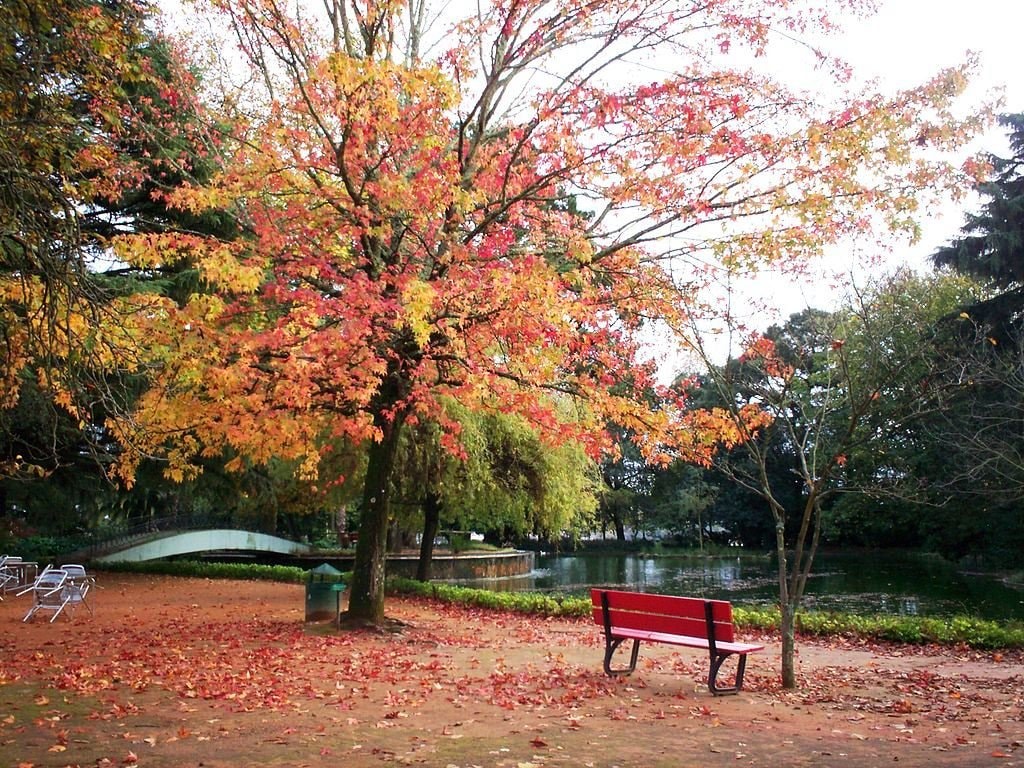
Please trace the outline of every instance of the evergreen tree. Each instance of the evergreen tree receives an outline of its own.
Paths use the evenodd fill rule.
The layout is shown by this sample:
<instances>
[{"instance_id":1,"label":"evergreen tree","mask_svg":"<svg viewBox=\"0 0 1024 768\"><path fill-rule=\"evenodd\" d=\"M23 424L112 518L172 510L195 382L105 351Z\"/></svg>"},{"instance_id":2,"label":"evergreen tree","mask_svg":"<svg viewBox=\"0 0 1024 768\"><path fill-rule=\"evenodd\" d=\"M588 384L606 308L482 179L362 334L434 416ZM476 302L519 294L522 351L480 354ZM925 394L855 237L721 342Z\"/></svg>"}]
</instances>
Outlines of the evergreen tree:
<instances>
[{"instance_id":1,"label":"evergreen tree","mask_svg":"<svg viewBox=\"0 0 1024 768\"><path fill-rule=\"evenodd\" d=\"M935 252L931 258L936 267L949 267L959 272L992 282L999 290L995 295L966 309L975 321L987 327L991 336L998 340L1005 340L1020 323L1020 316L1024 306L1024 171L1024 113L1001 116L1000 123L1008 129L1011 152L1009 159L990 155L993 171L992 178L977 185L977 192L988 199L978 214L968 214L960 237Z\"/></svg>"},{"instance_id":2,"label":"evergreen tree","mask_svg":"<svg viewBox=\"0 0 1024 768\"><path fill-rule=\"evenodd\" d=\"M185 261L146 270L118 265L110 249L111 238L126 232L182 231L233 237L233 222L221 211L192 214L167 207L166 196L181 185L204 180L212 171L217 150L215 132L197 106L198 83L157 28L155 6L106 0L13 0L0 5L0 328L4 341L0 349L0 516L11 506L30 510L39 522L60 530L90 519L89 507L113 501L114 489L102 476L119 449L104 423L124 412L147 385L144 373L131 363L136 352L119 329L129 319L118 299L138 293L160 293L180 302L201 288L195 270Z\"/></svg>"}]
</instances>

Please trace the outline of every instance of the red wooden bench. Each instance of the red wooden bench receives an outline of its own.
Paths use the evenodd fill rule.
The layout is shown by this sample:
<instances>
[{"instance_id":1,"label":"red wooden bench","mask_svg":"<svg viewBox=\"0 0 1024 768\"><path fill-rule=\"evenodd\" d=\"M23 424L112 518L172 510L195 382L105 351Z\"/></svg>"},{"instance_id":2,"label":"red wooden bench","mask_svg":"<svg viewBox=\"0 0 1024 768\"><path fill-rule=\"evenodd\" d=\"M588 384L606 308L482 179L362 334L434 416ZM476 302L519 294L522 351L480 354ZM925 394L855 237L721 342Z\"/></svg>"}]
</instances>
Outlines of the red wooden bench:
<instances>
[{"instance_id":1,"label":"red wooden bench","mask_svg":"<svg viewBox=\"0 0 1024 768\"><path fill-rule=\"evenodd\" d=\"M594 588L592 592L593 615L597 624L603 627L605 636L604 670L609 675L624 675L635 671L640 641L655 642L706 649L710 656L708 687L714 695L737 693L742 687L747 653L763 650L764 645L735 643L731 603L724 601ZM731 655L738 655L734 685L725 687L717 685L717 676L724 661ZM628 668L612 668L612 660L615 652L625 640L634 640Z\"/></svg>"}]
</instances>

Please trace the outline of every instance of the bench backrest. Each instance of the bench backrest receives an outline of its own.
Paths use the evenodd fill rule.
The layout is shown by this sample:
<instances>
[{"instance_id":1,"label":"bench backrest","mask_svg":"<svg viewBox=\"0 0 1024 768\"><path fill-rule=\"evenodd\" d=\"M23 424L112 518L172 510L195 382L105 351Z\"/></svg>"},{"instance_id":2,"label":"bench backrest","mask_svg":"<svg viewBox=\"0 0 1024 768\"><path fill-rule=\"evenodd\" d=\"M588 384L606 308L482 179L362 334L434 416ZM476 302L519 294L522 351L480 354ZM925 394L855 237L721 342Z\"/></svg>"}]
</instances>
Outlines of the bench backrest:
<instances>
[{"instance_id":1,"label":"bench backrest","mask_svg":"<svg viewBox=\"0 0 1024 768\"><path fill-rule=\"evenodd\" d=\"M720 642L733 642L735 638L732 617L732 605L726 601L625 591L596 589L592 590L593 617L597 624L605 626L605 610L611 626L698 637L709 638L708 623L709 611L713 627L713 639Z\"/></svg>"}]
</instances>

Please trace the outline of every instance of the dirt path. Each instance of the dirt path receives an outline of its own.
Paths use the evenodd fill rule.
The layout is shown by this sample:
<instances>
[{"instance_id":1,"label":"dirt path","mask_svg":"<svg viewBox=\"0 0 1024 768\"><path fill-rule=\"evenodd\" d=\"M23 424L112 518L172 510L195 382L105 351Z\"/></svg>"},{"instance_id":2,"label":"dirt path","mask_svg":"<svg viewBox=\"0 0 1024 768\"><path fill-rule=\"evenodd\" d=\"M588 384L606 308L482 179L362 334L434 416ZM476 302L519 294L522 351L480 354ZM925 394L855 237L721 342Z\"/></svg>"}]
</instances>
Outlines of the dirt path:
<instances>
[{"instance_id":1,"label":"dirt path","mask_svg":"<svg viewBox=\"0 0 1024 768\"><path fill-rule=\"evenodd\" d=\"M70 620L21 622L27 597L0 601L0 766L375 766L383 764L450 766L816 766L1024 766L1024 669L1020 653L995 654L803 641L800 646L801 690L787 693L777 688L778 646L770 636L768 652L751 657L745 690L738 696L714 698L703 684L707 661L695 651L645 645L637 673L626 679L603 676L599 630L589 622L550 620L466 609L419 600L390 598L387 612L407 625L400 633L339 632L328 625L304 625L303 586L101 574L101 589L92 595L95 617L81 610Z\"/></svg>"}]
</instances>

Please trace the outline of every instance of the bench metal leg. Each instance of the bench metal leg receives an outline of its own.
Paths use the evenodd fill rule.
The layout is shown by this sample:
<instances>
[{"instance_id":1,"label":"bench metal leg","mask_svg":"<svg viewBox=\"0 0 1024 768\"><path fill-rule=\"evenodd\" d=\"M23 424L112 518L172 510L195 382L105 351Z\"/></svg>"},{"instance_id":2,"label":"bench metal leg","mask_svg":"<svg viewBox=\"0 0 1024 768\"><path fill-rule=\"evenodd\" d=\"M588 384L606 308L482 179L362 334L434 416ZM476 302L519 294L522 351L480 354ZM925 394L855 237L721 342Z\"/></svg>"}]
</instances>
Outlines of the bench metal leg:
<instances>
[{"instance_id":1,"label":"bench metal leg","mask_svg":"<svg viewBox=\"0 0 1024 768\"><path fill-rule=\"evenodd\" d=\"M738 654L737 669L733 686L723 687L718 685L717 676L724 661L732 654L728 653L712 653L710 661L710 669L708 679L708 685L711 692L715 695L728 695L738 693L742 687L746 661L746 653Z\"/></svg>"},{"instance_id":2,"label":"bench metal leg","mask_svg":"<svg viewBox=\"0 0 1024 768\"><path fill-rule=\"evenodd\" d=\"M640 642L638 639L634 639L630 660L628 667L613 669L611 665L613 655L621 644L627 638L606 638L606 647L604 661L604 669L606 674L610 676L621 675L627 675L634 672L637 660Z\"/></svg>"}]
</instances>

